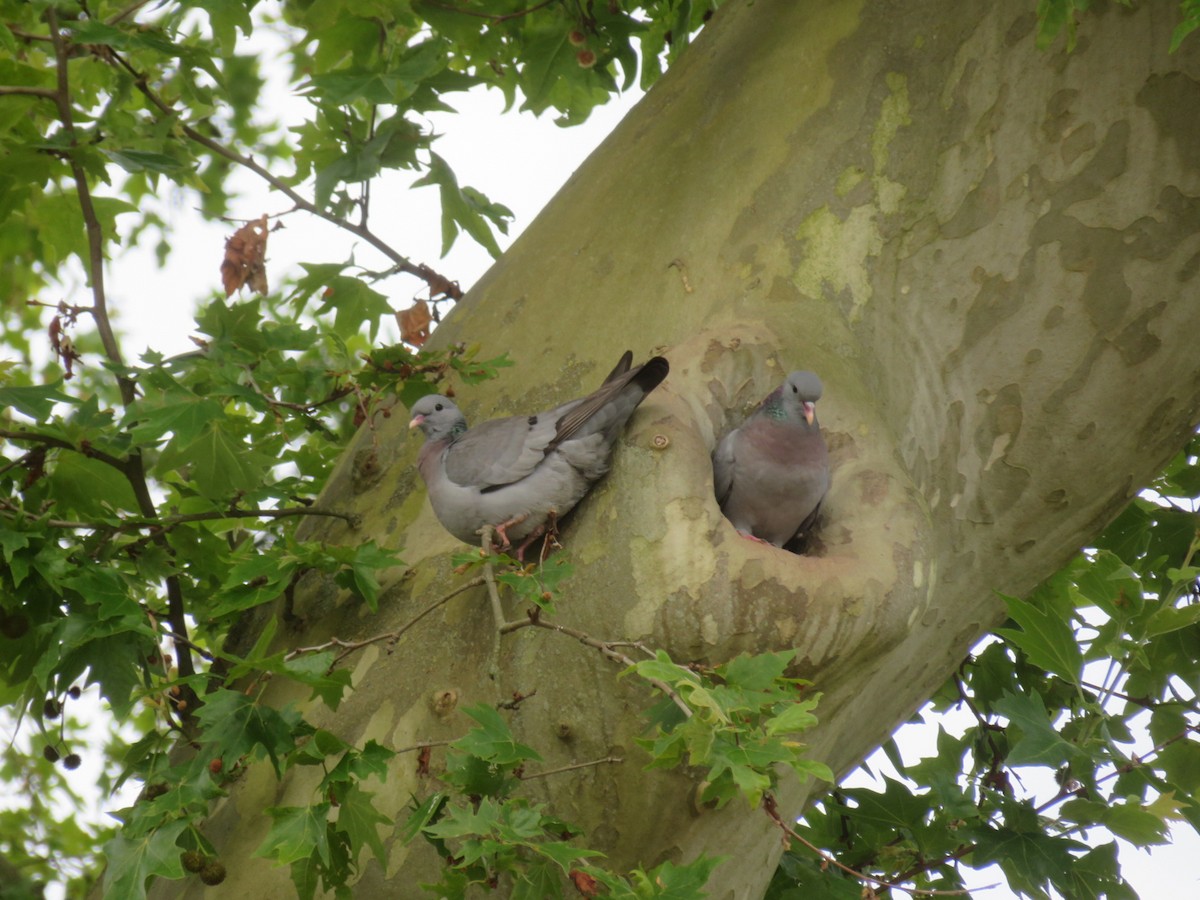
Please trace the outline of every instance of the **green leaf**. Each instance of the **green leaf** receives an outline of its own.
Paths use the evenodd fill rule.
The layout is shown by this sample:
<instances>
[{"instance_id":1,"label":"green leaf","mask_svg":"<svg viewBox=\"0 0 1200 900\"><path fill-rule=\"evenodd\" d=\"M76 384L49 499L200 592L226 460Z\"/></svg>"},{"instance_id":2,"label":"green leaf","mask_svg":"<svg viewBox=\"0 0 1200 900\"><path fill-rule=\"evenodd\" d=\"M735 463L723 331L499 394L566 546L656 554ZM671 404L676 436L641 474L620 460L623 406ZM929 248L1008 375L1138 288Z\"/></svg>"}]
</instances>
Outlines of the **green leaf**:
<instances>
[{"instance_id":1,"label":"green leaf","mask_svg":"<svg viewBox=\"0 0 1200 900\"><path fill-rule=\"evenodd\" d=\"M222 689L206 695L204 704L195 714L204 728L202 742L223 760L226 769L232 768L242 756L252 753L265 753L271 760L277 774L281 772L280 757L295 746L293 729L300 716L292 710L283 714L269 707L259 704L241 692Z\"/></svg>"},{"instance_id":2,"label":"green leaf","mask_svg":"<svg viewBox=\"0 0 1200 900\"><path fill-rule=\"evenodd\" d=\"M189 391L181 390L163 392L153 399L148 397L134 404L131 408L127 419L132 425L129 430L134 442L145 445L155 443L165 434L172 433L176 441L183 445L189 444L197 439L212 422L225 416L223 405L213 398L198 396Z\"/></svg>"},{"instance_id":3,"label":"green leaf","mask_svg":"<svg viewBox=\"0 0 1200 900\"><path fill-rule=\"evenodd\" d=\"M348 569L338 575L337 580L339 584L353 589L365 601L372 612L377 611L380 585L376 575L380 570L404 565L403 561L391 551L377 546L372 539L356 546L348 563Z\"/></svg>"},{"instance_id":4,"label":"green leaf","mask_svg":"<svg viewBox=\"0 0 1200 900\"><path fill-rule=\"evenodd\" d=\"M435 792L415 807L406 820L400 832L400 838L405 843L411 842L422 830L429 823L437 820L449 800L449 794L442 792Z\"/></svg>"},{"instance_id":5,"label":"green leaf","mask_svg":"<svg viewBox=\"0 0 1200 900\"><path fill-rule=\"evenodd\" d=\"M391 825L392 820L378 811L373 804L373 794L367 793L356 785L350 788L341 799L338 809L337 828L348 833L353 848L370 847L377 861L386 871L388 859L387 853L378 829L380 825Z\"/></svg>"},{"instance_id":6,"label":"green leaf","mask_svg":"<svg viewBox=\"0 0 1200 900\"><path fill-rule=\"evenodd\" d=\"M177 470L185 467L192 480L205 497L213 499L224 498L238 492L250 491L261 484L272 459L232 433L224 422L217 420L208 423L197 438L185 446L177 446L181 442L172 441L163 452L160 465Z\"/></svg>"},{"instance_id":7,"label":"green leaf","mask_svg":"<svg viewBox=\"0 0 1200 900\"><path fill-rule=\"evenodd\" d=\"M342 698L351 686L351 673L348 669L331 670L329 668L335 658L332 650L320 653L303 655L283 663L282 668L287 676L312 688L314 697L318 697L332 710L336 711Z\"/></svg>"},{"instance_id":8,"label":"green leaf","mask_svg":"<svg viewBox=\"0 0 1200 900\"><path fill-rule=\"evenodd\" d=\"M864 822L873 823L903 834L909 834L920 825L929 813L929 806L926 800L916 796L904 784L888 777L884 777L885 789L883 793L864 789L857 789L846 792L847 798L856 801L855 818Z\"/></svg>"},{"instance_id":9,"label":"green leaf","mask_svg":"<svg viewBox=\"0 0 1200 900\"><path fill-rule=\"evenodd\" d=\"M1020 731L1020 737L1009 753L1007 761L1011 766L1038 765L1055 767L1081 755L1082 751L1063 739L1054 728L1041 697L1036 694L1019 695L1010 693L994 705L995 711L1009 719Z\"/></svg>"},{"instance_id":10,"label":"green leaf","mask_svg":"<svg viewBox=\"0 0 1200 900\"><path fill-rule=\"evenodd\" d=\"M788 665L796 655L796 650L751 655L743 653L719 668L728 683L750 691L765 691L775 686L776 680L782 677Z\"/></svg>"},{"instance_id":11,"label":"green leaf","mask_svg":"<svg viewBox=\"0 0 1200 900\"><path fill-rule=\"evenodd\" d=\"M818 697L810 700L796 702L790 705L780 714L769 719L766 724L766 730L768 735L800 733L814 727L818 722L818 718L810 711L816 706Z\"/></svg>"},{"instance_id":12,"label":"green leaf","mask_svg":"<svg viewBox=\"0 0 1200 900\"><path fill-rule=\"evenodd\" d=\"M465 231L494 257L499 257L500 251L493 233L493 227L507 234L507 224L513 217L511 210L499 204L492 203L480 193L471 188L460 188L457 179L447 163L436 154L431 153L428 174L414 183L414 187L433 185L439 186L442 208L442 255L448 253L455 241L460 229Z\"/></svg>"},{"instance_id":13,"label":"green leaf","mask_svg":"<svg viewBox=\"0 0 1200 900\"><path fill-rule=\"evenodd\" d=\"M605 871L588 866L580 868L610 889L608 896L612 900L700 900L708 896L703 890L715 868L726 858L702 856L683 866L667 861L648 871L639 868L630 873L628 882Z\"/></svg>"},{"instance_id":14,"label":"green leaf","mask_svg":"<svg viewBox=\"0 0 1200 900\"><path fill-rule=\"evenodd\" d=\"M314 857L328 865L331 859L327 822L332 804L324 802L305 807L285 807L267 808L266 812L272 817L273 823L266 838L255 852L255 856L270 858L281 864L291 863Z\"/></svg>"},{"instance_id":15,"label":"green leaf","mask_svg":"<svg viewBox=\"0 0 1200 900\"><path fill-rule=\"evenodd\" d=\"M1082 843L1062 838L1052 838L1036 831L1018 831L1008 827L994 829L980 829L974 832L976 847L972 855L972 865L980 868L989 863L997 863L1007 876L1012 887L1035 897L1049 898L1044 888L1052 882L1067 877L1075 861L1072 851L1088 849Z\"/></svg>"},{"instance_id":16,"label":"green leaf","mask_svg":"<svg viewBox=\"0 0 1200 900\"><path fill-rule=\"evenodd\" d=\"M236 30L240 30L246 37L251 34L253 27L250 11L254 4L241 0L191 0L192 4L209 12L209 18L213 33L224 53L231 54L237 42Z\"/></svg>"},{"instance_id":17,"label":"green leaf","mask_svg":"<svg viewBox=\"0 0 1200 900\"><path fill-rule=\"evenodd\" d=\"M56 266L74 253L86 268L90 268L90 254L86 228L77 198L72 194L53 194L43 197L29 212L30 224L37 229L38 238L42 243L46 263ZM137 211L137 207L124 199L92 196L92 206L100 225L101 232L110 241L117 234L116 216Z\"/></svg>"},{"instance_id":18,"label":"green leaf","mask_svg":"<svg viewBox=\"0 0 1200 900\"><path fill-rule=\"evenodd\" d=\"M1078 683L1083 662L1082 654L1069 619L1062 616L1060 612L1048 606L1040 608L1027 601L1001 595L1007 606L1011 618L1020 626L1020 630L1012 629L998 629L996 633L1024 652L1033 664L1040 666L1072 683Z\"/></svg>"},{"instance_id":19,"label":"green leaf","mask_svg":"<svg viewBox=\"0 0 1200 900\"><path fill-rule=\"evenodd\" d=\"M119 834L104 845L104 857L107 861L104 879L104 892L106 897L120 897L124 900L139 900L146 897L145 882L151 876L179 879L185 875L180 858L182 848L177 845L177 840L190 823L184 818L160 826L135 840Z\"/></svg>"},{"instance_id":20,"label":"green leaf","mask_svg":"<svg viewBox=\"0 0 1200 900\"><path fill-rule=\"evenodd\" d=\"M1139 847L1164 844L1168 842L1167 831L1169 827L1165 818L1152 812L1135 800L1111 804L1102 819L1103 824L1116 836L1122 838Z\"/></svg>"},{"instance_id":21,"label":"green leaf","mask_svg":"<svg viewBox=\"0 0 1200 900\"><path fill-rule=\"evenodd\" d=\"M78 403L76 399L64 393L60 389L64 382L60 379L50 384L33 386L18 386L0 387L0 409L11 407L40 423L50 419L55 403Z\"/></svg>"},{"instance_id":22,"label":"green leaf","mask_svg":"<svg viewBox=\"0 0 1200 900\"><path fill-rule=\"evenodd\" d=\"M1153 613L1146 622L1146 636L1152 637L1191 627L1200 623L1200 604L1190 603L1181 607L1171 606L1162 607Z\"/></svg>"},{"instance_id":23,"label":"green leaf","mask_svg":"<svg viewBox=\"0 0 1200 900\"><path fill-rule=\"evenodd\" d=\"M124 150L104 149L105 155L124 170L131 173L149 172L178 177L192 169L192 165L183 163L173 157L161 153L128 149Z\"/></svg>"},{"instance_id":24,"label":"green leaf","mask_svg":"<svg viewBox=\"0 0 1200 900\"><path fill-rule=\"evenodd\" d=\"M336 276L328 279L324 285L323 297L324 301L316 311L317 316L334 310L334 332L346 341L358 334L365 323L370 340L374 341L382 321L395 315L393 309L385 296L369 287L360 279L347 276Z\"/></svg>"},{"instance_id":25,"label":"green leaf","mask_svg":"<svg viewBox=\"0 0 1200 900\"><path fill-rule=\"evenodd\" d=\"M63 578L62 586L77 592L85 598L87 603L96 607L96 614L100 620L112 619L128 616L140 617L143 613L140 604L132 595L130 582L116 569L86 566Z\"/></svg>"},{"instance_id":26,"label":"green leaf","mask_svg":"<svg viewBox=\"0 0 1200 900\"><path fill-rule=\"evenodd\" d=\"M130 513L138 511L138 505L129 480L113 466L72 452L63 452L51 468L46 480L47 494L55 501L58 514L65 517L74 514L87 518L100 518L123 511Z\"/></svg>"},{"instance_id":27,"label":"green leaf","mask_svg":"<svg viewBox=\"0 0 1200 900\"><path fill-rule=\"evenodd\" d=\"M540 755L532 748L516 742L507 723L494 708L485 704L478 704L461 710L479 724L461 738L451 744L453 748L498 765L514 765L529 761L541 761Z\"/></svg>"}]
</instances>

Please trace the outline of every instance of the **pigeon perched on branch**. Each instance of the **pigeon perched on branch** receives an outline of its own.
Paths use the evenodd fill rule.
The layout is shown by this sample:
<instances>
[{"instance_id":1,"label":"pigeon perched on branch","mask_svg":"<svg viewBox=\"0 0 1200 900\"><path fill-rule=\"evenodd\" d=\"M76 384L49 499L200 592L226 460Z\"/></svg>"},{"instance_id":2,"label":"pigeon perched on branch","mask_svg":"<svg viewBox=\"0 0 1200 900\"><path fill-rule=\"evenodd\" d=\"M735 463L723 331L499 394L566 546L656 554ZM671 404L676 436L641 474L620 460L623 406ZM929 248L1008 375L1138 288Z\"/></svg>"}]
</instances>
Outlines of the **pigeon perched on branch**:
<instances>
[{"instance_id":1,"label":"pigeon perched on branch","mask_svg":"<svg viewBox=\"0 0 1200 900\"><path fill-rule=\"evenodd\" d=\"M715 493L723 513L741 534L781 547L798 539L801 545L811 532L831 481L827 449L815 413L815 404L822 394L822 382L813 372L799 371L790 373L782 386L767 396L755 412L721 439L712 455Z\"/></svg>"},{"instance_id":2,"label":"pigeon perched on branch","mask_svg":"<svg viewBox=\"0 0 1200 900\"><path fill-rule=\"evenodd\" d=\"M417 460L436 517L449 532L462 541L479 545L483 527L492 526L505 549L518 541L518 560L532 542L554 527L556 519L567 514L609 468L612 449L627 420L649 392L665 378L670 367L664 358L655 356L642 365L631 369L632 353L627 351L597 391L545 412L495 419L469 429L460 409L444 395L428 395L414 404L409 428L419 427L426 438Z\"/></svg>"}]
</instances>

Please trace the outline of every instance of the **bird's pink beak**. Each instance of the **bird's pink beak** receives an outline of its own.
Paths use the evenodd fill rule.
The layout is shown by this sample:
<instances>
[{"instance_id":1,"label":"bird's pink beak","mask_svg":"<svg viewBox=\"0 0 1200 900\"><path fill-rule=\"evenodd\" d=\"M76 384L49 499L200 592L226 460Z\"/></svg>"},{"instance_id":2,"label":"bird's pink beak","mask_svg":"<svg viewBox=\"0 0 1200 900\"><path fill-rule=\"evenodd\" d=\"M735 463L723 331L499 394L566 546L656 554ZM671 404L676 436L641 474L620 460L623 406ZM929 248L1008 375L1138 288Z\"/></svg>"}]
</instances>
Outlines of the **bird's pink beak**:
<instances>
[{"instance_id":1,"label":"bird's pink beak","mask_svg":"<svg viewBox=\"0 0 1200 900\"><path fill-rule=\"evenodd\" d=\"M408 427L410 430L422 424L426 417L422 415L417 415L410 420Z\"/></svg>"},{"instance_id":2,"label":"bird's pink beak","mask_svg":"<svg viewBox=\"0 0 1200 900\"><path fill-rule=\"evenodd\" d=\"M804 417L810 426L812 426L815 415L815 408L813 402L804 402L803 409Z\"/></svg>"}]
</instances>

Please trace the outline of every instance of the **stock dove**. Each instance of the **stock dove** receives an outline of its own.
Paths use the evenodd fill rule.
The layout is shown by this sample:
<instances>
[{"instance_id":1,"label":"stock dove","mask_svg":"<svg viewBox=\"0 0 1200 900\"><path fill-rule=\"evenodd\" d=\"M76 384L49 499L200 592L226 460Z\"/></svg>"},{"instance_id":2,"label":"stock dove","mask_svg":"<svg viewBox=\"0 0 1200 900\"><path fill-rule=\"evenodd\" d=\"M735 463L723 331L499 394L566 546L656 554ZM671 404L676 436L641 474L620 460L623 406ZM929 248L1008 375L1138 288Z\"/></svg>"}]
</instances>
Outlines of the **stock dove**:
<instances>
[{"instance_id":1,"label":"stock dove","mask_svg":"<svg viewBox=\"0 0 1200 900\"><path fill-rule=\"evenodd\" d=\"M631 369L632 353L627 351L599 389L591 394L542 413L495 419L469 429L462 413L445 395L424 396L413 406L409 428L419 427L426 438L418 457L418 467L437 518L450 533L466 543L481 544L480 530L487 524L494 528L504 549L519 541L518 560L532 542L553 528L556 519L567 514L609 468L613 447L622 429L638 405L668 374L667 360L655 356L642 365Z\"/></svg>"},{"instance_id":2,"label":"stock dove","mask_svg":"<svg viewBox=\"0 0 1200 900\"><path fill-rule=\"evenodd\" d=\"M813 372L801 371L790 373L782 386L767 396L755 412L720 440L712 456L715 492L722 511L741 534L781 547L798 538L802 545L816 521L820 506L831 482L827 448L816 418L814 404L822 396L822 382Z\"/></svg>"}]
</instances>

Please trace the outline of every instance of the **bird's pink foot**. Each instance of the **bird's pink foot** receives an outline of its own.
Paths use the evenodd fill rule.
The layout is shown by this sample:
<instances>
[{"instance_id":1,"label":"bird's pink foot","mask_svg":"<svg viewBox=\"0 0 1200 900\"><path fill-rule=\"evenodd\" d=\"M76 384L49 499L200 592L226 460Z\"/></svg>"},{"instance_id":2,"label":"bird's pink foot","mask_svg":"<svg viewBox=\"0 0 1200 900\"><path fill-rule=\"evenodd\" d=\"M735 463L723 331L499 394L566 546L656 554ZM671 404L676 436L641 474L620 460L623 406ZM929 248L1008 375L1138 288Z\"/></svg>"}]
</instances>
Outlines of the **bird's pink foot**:
<instances>
[{"instance_id":1,"label":"bird's pink foot","mask_svg":"<svg viewBox=\"0 0 1200 900\"><path fill-rule=\"evenodd\" d=\"M500 538L502 543L498 545L498 549L506 550L512 546L512 542L507 535L506 530L525 521L529 516L525 513L491 527Z\"/></svg>"},{"instance_id":2,"label":"bird's pink foot","mask_svg":"<svg viewBox=\"0 0 1200 900\"><path fill-rule=\"evenodd\" d=\"M557 515L555 510L549 510L546 522L533 531L530 535L520 546L515 553L518 561L523 562L524 553L532 543L543 536L547 536L547 540L543 546L543 551L538 561L544 561L546 553L546 547L552 540L556 545L557 526L556 521Z\"/></svg>"},{"instance_id":3,"label":"bird's pink foot","mask_svg":"<svg viewBox=\"0 0 1200 900\"><path fill-rule=\"evenodd\" d=\"M744 538L752 541L767 545L771 545L770 542L749 533L739 531L739 535Z\"/></svg>"}]
</instances>

